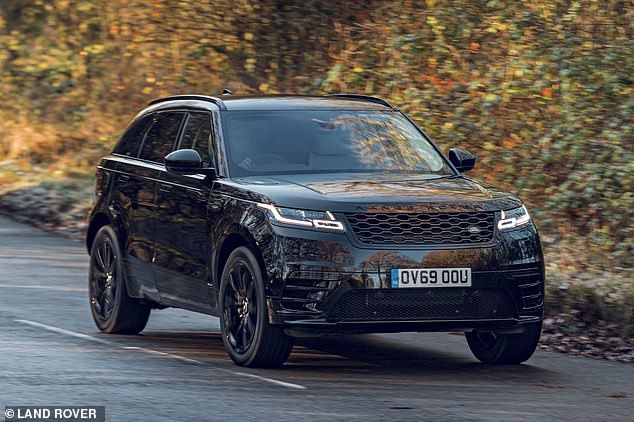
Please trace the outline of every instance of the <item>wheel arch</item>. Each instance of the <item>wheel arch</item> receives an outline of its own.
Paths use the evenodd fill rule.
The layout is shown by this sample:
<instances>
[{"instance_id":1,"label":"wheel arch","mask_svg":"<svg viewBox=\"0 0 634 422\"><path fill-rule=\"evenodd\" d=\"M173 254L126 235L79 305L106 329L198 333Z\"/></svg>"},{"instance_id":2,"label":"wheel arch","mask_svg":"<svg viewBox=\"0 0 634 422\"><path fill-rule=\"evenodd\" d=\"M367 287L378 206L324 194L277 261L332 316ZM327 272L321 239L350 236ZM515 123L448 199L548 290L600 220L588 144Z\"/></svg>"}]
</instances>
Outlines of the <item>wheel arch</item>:
<instances>
[{"instance_id":1,"label":"wheel arch","mask_svg":"<svg viewBox=\"0 0 634 422\"><path fill-rule=\"evenodd\" d=\"M97 232L104 226L112 224L112 220L107 214L102 212L98 212L91 218L86 234L86 247L89 254L91 251L92 245L95 239Z\"/></svg>"},{"instance_id":2,"label":"wheel arch","mask_svg":"<svg viewBox=\"0 0 634 422\"><path fill-rule=\"evenodd\" d=\"M245 227L238 225L233 225L225 231L224 236L221 237L222 240L218 243L220 246L216 248L213 255L212 264L213 283L215 288L218 289L223 270L228 258L232 251L239 247L243 246L249 248L253 253L257 259L263 272L263 276L267 279L267 273L263 258L258 246L257 242Z\"/></svg>"},{"instance_id":3,"label":"wheel arch","mask_svg":"<svg viewBox=\"0 0 634 422\"><path fill-rule=\"evenodd\" d=\"M112 214L103 210L101 210L94 213L91 217L86 233L86 245L87 251L90 255L92 245L99 230L106 225L110 225L117 235L120 248L124 251L124 248L126 240L126 232L121 221Z\"/></svg>"}]
</instances>

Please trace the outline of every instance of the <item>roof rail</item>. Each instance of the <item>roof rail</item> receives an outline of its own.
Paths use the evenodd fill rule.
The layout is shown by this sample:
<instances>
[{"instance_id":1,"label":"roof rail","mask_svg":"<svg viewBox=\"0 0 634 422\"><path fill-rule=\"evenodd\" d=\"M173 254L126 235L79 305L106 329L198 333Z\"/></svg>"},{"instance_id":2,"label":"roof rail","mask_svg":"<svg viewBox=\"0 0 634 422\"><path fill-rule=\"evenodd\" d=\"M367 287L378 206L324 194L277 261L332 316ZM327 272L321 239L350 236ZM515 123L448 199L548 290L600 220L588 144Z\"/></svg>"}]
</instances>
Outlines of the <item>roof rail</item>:
<instances>
[{"instance_id":1,"label":"roof rail","mask_svg":"<svg viewBox=\"0 0 634 422\"><path fill-rule=\"evenodd\" d=\"M388 102L388 101L381 98L367 95L360 94L344 93L338 93L334 94L330 94L327 96L345 98L360 101L371 102L383 105L388 107L394 110L398 109Z\"/></svg>"},{"instance_id":2,"label":"roof rail","mask_svg":"<svg viewBox=\"0 0 634 422\"><path fill-rule=\"evenodd\" d=\"M194 100L205 101L210 102L215 104L222 110L227 110L226 106L223 101L219 98L210 96L191 94L184 95L176 95L154 99L148 103L148 106L163 102L175 100Z\"/></svg>"}]
</instances>

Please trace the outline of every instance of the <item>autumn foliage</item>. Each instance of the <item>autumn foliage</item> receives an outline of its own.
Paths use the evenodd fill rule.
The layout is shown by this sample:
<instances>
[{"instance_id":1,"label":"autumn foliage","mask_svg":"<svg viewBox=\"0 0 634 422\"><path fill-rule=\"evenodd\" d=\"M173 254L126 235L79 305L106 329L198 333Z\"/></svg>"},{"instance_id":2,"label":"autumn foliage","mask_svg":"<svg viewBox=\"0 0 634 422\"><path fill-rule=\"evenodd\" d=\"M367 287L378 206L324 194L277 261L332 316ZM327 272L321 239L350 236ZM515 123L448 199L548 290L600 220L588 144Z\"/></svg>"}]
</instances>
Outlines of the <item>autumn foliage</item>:
<instances>
[{"instance_id":1,"label":"autumn foliage","mask_svg":"<svg viewBox=\"0 0 634 422\"><path fill-rule=\"evenodd\" d=\"M399 1L165 0L2 0L0 8L0 158L63 173L91 173L98 156L109 150L133 114L151 98L171 93L218 93L226 86L238 93L309 93L356 92L383 96L406 111L444 148L457 145L476 154L480 160L473 176L515 191L527 202L548 244L562 252L561 261L610 269L629 268L633 265L634 153L634 6L630 0Z\"/></svg>"}]
</instances>

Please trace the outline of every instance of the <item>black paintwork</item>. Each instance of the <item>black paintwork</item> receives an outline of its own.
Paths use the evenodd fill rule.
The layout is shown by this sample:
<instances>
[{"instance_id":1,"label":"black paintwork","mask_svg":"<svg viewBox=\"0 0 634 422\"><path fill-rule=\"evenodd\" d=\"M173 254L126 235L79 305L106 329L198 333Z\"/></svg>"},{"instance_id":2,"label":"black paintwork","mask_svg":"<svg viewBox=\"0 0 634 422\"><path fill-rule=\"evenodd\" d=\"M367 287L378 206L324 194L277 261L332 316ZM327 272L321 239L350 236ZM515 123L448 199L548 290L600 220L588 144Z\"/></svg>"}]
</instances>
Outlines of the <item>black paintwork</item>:
<instances>
[{"instance_id":1,"label":"black paintwork","mask_svg":"<svg viewBox=\"0 0 634 422\"><path fill-rule=\"evenodd\" d=\"M463 172L471 170L475 165L476 161L476 157L470 153L465 151L460 150L452 147L449 151L448 157L450 161L455 167L458 171Z\"/></svg>"},{"instance_id":2,"label":"black paintwork","mask_svg":"<svg viewBox=\"0 0 634 422\"><path fill-rule=\"evenodd\" d=\"M129 294L160 306L173 306L216 315L217 292L223 261L233 247L248 245L260 260L266 280L270 323L285 324L294 335L327 330L384 331L465 329L477 327L514 329L523 323L541 319L543 307L544 264L539 236L532 222L520 228L503 232L496 230L492 241L486 244L423 247L401 246L370 247L359 243L348 226L346 232L325 232L273 224L256 203L269 203L284 207L330 211L343 220L345 212L403 212L428 213L508 210L522 205L516 196L461 175L454 167L455 175L434 179L412 174L324 174L231 178L228 173L220 124L223 114L236 110L264 109L269 110L332 108L398 111L379 103L346 98L290 96L222 98L222 108L217 103L193 96L154 103L139 113L132 123L142 122L146 116L170 110L208 112L213 130L214 172L186 175L168 172L163 164L114 154L104 157L98 167L96 197L87 239L89 249L95 233L103 224L112 224L118 234L124 252ZM415 267L472 267L474 289L501 288L511 295L518 312L515 318L472 321L448 320L331 322L327 316L343 293L355 288L379 293L389 288L389 269ZM308 280L316 277L329 280L331 287L312 309L291 309L283 304L282 298L290 280ZM534 287L517 287L526 281L517 275L535 273ZM526 306L527 297L535 301ZM173 150L180 144L176 139Z\"/></svg>"}]
</instances>

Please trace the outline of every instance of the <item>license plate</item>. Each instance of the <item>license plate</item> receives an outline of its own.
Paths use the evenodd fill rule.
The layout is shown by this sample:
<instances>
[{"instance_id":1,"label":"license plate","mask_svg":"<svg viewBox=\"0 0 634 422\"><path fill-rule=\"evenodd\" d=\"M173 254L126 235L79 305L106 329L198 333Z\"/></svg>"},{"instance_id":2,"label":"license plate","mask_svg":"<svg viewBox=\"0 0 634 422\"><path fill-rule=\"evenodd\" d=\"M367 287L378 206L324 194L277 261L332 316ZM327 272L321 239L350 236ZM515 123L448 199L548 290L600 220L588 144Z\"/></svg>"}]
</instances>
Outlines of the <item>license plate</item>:
<instances>
[{"instance_id":1,"label":"license plate","mask_svg":"<svg viewBox=\"0 0 634 422\"><path fill-rule=\"evenodd\" d=\"M427 268L425 269L391 269L391 288L411 288L424 287L428 288L435 287L471 287L471 268Z\"/></svg>"}]
</instances>

